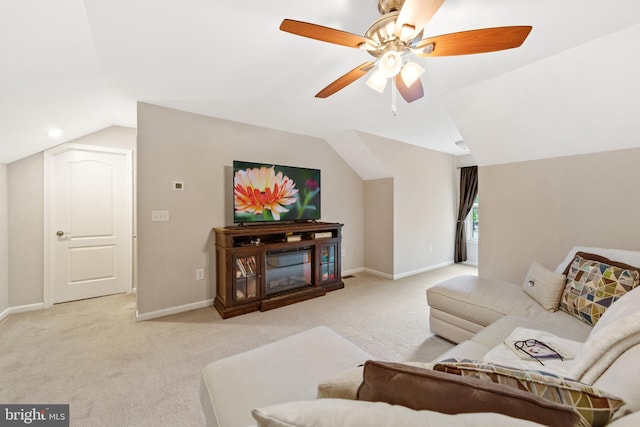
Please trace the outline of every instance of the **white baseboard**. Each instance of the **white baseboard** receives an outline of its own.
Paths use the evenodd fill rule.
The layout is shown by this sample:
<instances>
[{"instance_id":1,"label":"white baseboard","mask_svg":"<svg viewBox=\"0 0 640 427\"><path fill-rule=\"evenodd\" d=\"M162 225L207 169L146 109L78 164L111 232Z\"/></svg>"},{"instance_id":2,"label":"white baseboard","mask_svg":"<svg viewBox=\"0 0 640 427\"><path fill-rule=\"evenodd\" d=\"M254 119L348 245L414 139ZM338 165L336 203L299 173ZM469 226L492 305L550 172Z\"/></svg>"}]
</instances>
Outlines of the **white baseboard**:
<instances>
[{"instance_id":1,"label":"white baseboard","mask_svg":"<svg viewBox=\"0 0 640 427\"><path fill-rule=\"evenodd\" d=\"M213 299L212 299L202 301L155 311L141 314L136 311L136 321L142 321L149 320L179 313L207 307L213 305ZM435 265L412 271L396 275L392 275L374 270L365 268L357 268L343 271L342 276L364 272L394 280L432 270L453 264L453 261L449 261L441 264Z\"/></svg>"},{"instance_id":2,"label":"white baseboard","mask_svg":"<svg viewBox=\"0 0 640 427\"><path fill-rule=\"evenodd\" d=\"M394 275L394 280L414 275L426 272L444 267L454 264L453 260L439 264L430 266L415 270L407 272Z\"/></svg>"},{"instance_id":3,"label":"white baseboard","mask_svg":"<svg viewBox=\"0 0 640 427\"><path fill-rule=\"evenodd\" d=\"M363 268L356 268L358 269L344 270L341 273L342 277L343 277L354 274L360 273L365 271L365 269Z\"/></svg>"},{"instance_id":4,"label":"white baseboard","mask_svg":"<svg viewBox=\"0 0 640 427\"><path fill-rule=\"evenodd\" d=\"M166 316L180 313L197 309L208 307L213 305L213 299L212 299L202 301L168 308L147 313L143 313L141 314L136 311L136 321L142 321L149 320Z\"/></svg>"},{"instance_id":5,"label":"white baseboard","mask_svg":"<svg viewBox=\"0 0 640 427\"><path fill-rule=\"evenodd\" d=\"M440 268L451 265L455 262L452 261L448 261L443 263L426 267L419 269L403 273L395 274L393 275L371 269L366 268L363 270L371 274L391 280L395 280L411 276Z\"/></svg>"},{"instance_id":6,"label":"white baseboard","mask_svg":"<svg viewBox=\"0 0 640 427\"><path fill-rule=\"evenodd\" d=\"M44 303L37 303L33 304L25 305L20 306L10 307L4 310L0 315L0 322L9 316L9 315L24 312L34 311L44 309Z\"/></svg>"},{"instance_id":7,"label":"white baseboard","mask_svg":"<svg viewBox=\"0 0 640 427\"><path fill-rule=\"evenodd\" d=\"M364 268L364 271L370 274L381 277L387 279L392 280L394 279L393 275L375 270L367 268Z\"/></svg>"}]
</instances>

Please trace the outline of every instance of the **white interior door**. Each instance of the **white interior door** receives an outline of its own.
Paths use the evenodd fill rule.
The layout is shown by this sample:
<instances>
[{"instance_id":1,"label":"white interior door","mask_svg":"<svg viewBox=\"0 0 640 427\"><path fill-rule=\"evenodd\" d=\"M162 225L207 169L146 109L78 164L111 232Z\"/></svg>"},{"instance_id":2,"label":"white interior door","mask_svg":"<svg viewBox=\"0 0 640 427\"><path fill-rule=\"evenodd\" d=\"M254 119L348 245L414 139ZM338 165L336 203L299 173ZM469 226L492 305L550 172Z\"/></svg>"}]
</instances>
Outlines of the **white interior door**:
<instances>
[{"instance_id":1,"label":"white interior door","mask_svg":"<svg viewBox=\"0 0 640 427\"><path fill-rule=\"evenodd\" d=\"M132 158L130 150L74 144L65 144L47 151L45 157L46 176L45 226L45 283L45 306L57 303L131 291L132 235Z\"/></svg>"}]
</instances>

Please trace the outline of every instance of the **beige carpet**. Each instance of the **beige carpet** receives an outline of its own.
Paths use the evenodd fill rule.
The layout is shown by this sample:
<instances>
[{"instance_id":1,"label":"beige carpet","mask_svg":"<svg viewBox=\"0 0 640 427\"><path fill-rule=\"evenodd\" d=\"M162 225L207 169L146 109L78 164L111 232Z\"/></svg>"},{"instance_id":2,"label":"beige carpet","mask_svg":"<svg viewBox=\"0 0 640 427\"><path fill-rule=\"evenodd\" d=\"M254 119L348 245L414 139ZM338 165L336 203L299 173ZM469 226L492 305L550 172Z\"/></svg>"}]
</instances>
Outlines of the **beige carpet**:
<instances>
[{"instance_id":1,"label":"beige carpet","mask_svg":"<svg viewBox=\"0 0 640 427\"><path fill-rule=\"evenodd\" d=\"M453 345L429 332L425 288L458 274L476 274L476 268L463 265L452 266L394 281L363 273L345 280L345 288L315 299L265 312L257 312L225 320L211 307L145 322L135 322L135 295L119 295L56 305L52 309L13 315L0 323L0 379L0 403L70 403L71 426L204 426L198 394L201 369L212 361L247 350L318 325L327 325L377 358L391 361L414 360L430 361Z\"/></svg>"}]
</instances>

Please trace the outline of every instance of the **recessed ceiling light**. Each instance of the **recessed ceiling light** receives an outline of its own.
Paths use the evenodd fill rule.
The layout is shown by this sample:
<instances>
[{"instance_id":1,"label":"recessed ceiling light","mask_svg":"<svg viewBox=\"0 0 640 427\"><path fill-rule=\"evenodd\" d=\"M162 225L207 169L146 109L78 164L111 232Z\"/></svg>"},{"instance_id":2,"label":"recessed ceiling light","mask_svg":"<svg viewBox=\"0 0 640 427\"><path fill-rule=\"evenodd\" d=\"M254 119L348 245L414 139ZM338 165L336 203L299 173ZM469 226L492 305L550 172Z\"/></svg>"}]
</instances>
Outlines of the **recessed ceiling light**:
<instances>
[{"instance_id":1,"label":"recessed ceiling light","mask_svg":"<svg viewBox=\"0 0 640 427\"><path fill-rule=\"evenodd\" d=\"M48 136L53 139L55 139L59 138L62 134L62 130L58 129L52 129L48 132Z\"/></svg>"}]
</instances>

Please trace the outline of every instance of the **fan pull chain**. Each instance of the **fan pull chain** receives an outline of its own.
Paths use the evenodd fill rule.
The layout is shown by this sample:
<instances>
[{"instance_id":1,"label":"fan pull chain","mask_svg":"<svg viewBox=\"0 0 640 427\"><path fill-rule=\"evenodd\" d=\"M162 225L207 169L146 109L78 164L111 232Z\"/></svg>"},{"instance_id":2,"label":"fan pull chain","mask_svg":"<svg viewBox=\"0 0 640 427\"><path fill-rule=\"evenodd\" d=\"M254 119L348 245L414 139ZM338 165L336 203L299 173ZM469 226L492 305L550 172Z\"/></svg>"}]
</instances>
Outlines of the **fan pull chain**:
<instances>
[{"instance_id":1,"label":"fan pull chain","mask_svg":"<svg viewBox=\"0 0 640 427\"><path fill-rule=\"evenodd\" d=\"M394 117L398 116L397 115L396 102L396 89L392 78L391 91L391 112Z\"/></svg>"}]
</instances>

